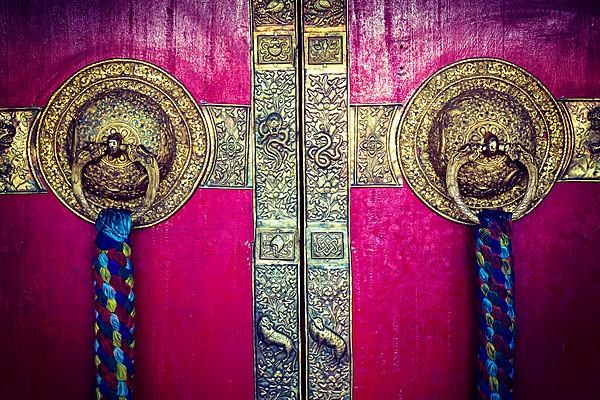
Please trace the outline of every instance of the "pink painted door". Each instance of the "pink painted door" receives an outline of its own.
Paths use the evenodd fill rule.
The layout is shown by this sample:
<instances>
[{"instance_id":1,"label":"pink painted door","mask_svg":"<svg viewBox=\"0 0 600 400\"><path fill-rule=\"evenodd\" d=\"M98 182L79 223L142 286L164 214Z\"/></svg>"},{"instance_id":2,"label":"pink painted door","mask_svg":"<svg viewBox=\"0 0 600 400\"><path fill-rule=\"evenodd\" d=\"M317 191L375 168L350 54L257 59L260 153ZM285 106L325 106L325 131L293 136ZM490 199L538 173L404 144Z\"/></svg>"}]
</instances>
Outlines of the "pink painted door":
<instances>
[{"instance_id":1,"label":"pink painted door","mask_svg":"<svg viewBox=\"0 0 600 400\"><path fill-rule=\"evenodd\" d=\"M475 319L471 229L446 221L426 208L406 186L401 188L351 188L350 220L353 294L353 398L359 400L470 399L474 386ZM138 348L138 399L253 399L252 289L253 193L245 189L202 189L171 219L151 229L136 232L132 235L136 273ZM198 101L249 105L252 100L250 64L250 25L247 1L213 3L188 0L116 1L93 2L35 0L4 2L0 16L3 38L0 48L0 107L44 106L51 94L66 78L87 64L114 56L144 59L165 69L181 81ZM350 103L405 103L422 81L444 65L466 57L491 56L514 62L534 74L558 97L600 97L600 16L596 3L581 1L410 1L356 0L349 2ZM0 376L0 399L90 399L94 376L92 357L93 296L90 263L95 228L72 215L50 194L0 196L0 349L3 361ZM516 296L518 317L516 399L597 399L599 344L600 269L595 250L600 242L600 186L588 183L559 183L535 211L515 224Z\"/></svg>"},{"instance_id":2,"label":"pink painted door","mask_svg":"<svg viewBox=\"0 0 600 400\"><path fill-rule=\"evenodd\" d=\"M472 254L474 230L447 221L428 210L406 186L395 189L356 188L351 191L351 222L353 286L354 397L359 400L374 399L465 399L473 397L477 325L474 308L476 285ZM580 1L408 1L350 0L350 90L352 103L406 103L422 81L446 64L468 57L498 57L515 63L538 77L557 98L600 97L600 16L597 3ZM515 399L596 399L595 381L600 369L595 361L600 354L600 346L594 338L600 323L600 314L594 311L600 304L600 263L596 254L600 236L600 186L596 183L558 183L541 205L528 216L514 224L517 326Z\"/></svg>"},{"instance_id":3,"label":"pink painted door","mask_svg":"<svg viewBox=\"0 0 600 400\"><path fill-rule=\"evenodd\" d=\"M136 382L138 399L249 399L253 392L251 245L253 238L252 190L245 189L200 189L174 217L150 229L135 231L131 234L136 286ZM0 46L0 107L43 107L60 84L78 70L91 63L114 57L139 58L163 68L184 84L197 101L247 105L251 102L248 5L244 1L219 3L188 1L96 1L92 2L32 0L3 2L0 21L3 40ZM92 399L95 374L93 359L93 294L91 264L95 229L65 209L52 194L0 195L0 350L3 360L0 376L0 399Z\"/></svg>"}]
</instances>

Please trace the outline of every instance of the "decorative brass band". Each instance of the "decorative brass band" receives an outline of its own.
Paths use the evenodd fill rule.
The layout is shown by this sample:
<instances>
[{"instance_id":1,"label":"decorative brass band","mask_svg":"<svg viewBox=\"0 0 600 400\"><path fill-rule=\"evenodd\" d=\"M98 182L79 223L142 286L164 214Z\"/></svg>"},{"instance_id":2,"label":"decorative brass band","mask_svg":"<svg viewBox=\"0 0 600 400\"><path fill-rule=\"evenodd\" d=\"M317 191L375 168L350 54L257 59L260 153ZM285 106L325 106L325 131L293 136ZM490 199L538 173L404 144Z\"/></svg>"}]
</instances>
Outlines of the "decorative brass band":
<instances>
[{"instance_id":1,"label":"decorative brass band","mask_svg":"<svg viewBox=\"0 0 600 400\"><path fill-rule=\"evenodd\" d=\"M32 129L40 110L39 108L22 109L16 108L14 109L0 109L0 194L14 194L41 193L45 192L35 172L32 154L29 153Z\"/></svg>"},{"instance_id":2,"label":"decorative brass band","mask_svg":"<svg viewBox=\"0 0 600 400\"><path fill-rule=\"evenodd\" d=\"M304 79L303 112L305 215L305 282L307 339L305 359L308 399L350 399L352 395L351 320L351 284L349 222L349 189L350 185L349 134L349 102L346 23L347 5L345 1L332 0L327 2L303 0Z\"/></svg>"},{"instance_id":3,"label":"decorative brass band","mask_svg":"<svg viewBox=\"0 0 600 400\"><path fill-rule=\"evenodd\" d=\"M385 105L352 105L350 111L350 152L352 185L358 187L368 186L373 187L379 187L402 186L402 180L401 171L393 169L400 164L393 162L396 153L395 138L402 112L402 106L398 104L389 104Z\"/></svg>"},{"instance_id":4,"label":"decorative brass band","mask_svg":"<svg viewBox=\"0 0 600 400\"><path fill-rule=\"evenodd\" d=\"M190 198L197 186L207 180L214 154L214 138L207 127L205 111L201 111L192 96L177 80L161 69L144 61L125 59L111 59L87 66L70 77L53 95L41 114L35 135L35 151L41 172L49 186L62 203L80 217L91 222L95 219L100 209L110 207L132 209L134 225L139 228L153 225L170 217Z\"/></svg>"},{"instance_id":5,"label":"decorative brass band","mask_svg":"<svg viewBox=\"0 0 600 400\"><path fill-rule=\"evenodd\" d=\"M402 186L401 170L395 171L394 166L399 164L392 161L396 155L394 141L402 110L401 104L387 105L351 105L349 117L349 145L350 173L352 177L352 187L385 187ZM250 150L250 106L236 105L204 104L200 107L207 111L207 126L211 137L215 138L215 155L208 179L201 187L224 188L252 188L252 171L254 162ZM11 143L11 130L3 133L3 149L0 155L0 161L4 166L0 172L0 178L3 182L0 193L36 193L45 192L40 181L40 176L31 165L35 166L35 143L29 143L33 132L34 119L41 111L40 107L30 109L8 109L0 110L0 118L6 124L13 124L16 128L14 138ZM590 130L581 128L576 131L580 141L586 139ZM574 100L574 104L583 102L593 104L593 100ZM563 180L576 180L570 176L563 177ZM564 101L565 105L570 106L572 101Z\"/></svg>"},{"instance_id":6,"label":"decorative brass band","mask_svg":"<svg viewBox=\"0 0 600 400\"><path fill-rule=\"evenodd\" d=\"M568 115L570 119L574 138L574 148L573 155L566 171L562 178L563 181L575 181L600 182L600 99L563 99L559 102L565 106Z\"/></svg>"},{"instance_id":7,"label":"decorative brass band","mask_svg":"<svg viewBox=\"0 0 600 400\"><path fill-rule=\"evenodd\" d=\"M468 59L450 65L437 72L424 82L412 97L404 110L396 139L398 160L405 179L416 194L427 206L447 219L466 224L473 222L458 206L447 192L446 172L451 158L469 146L481 146L482 155L464 164L458 174L458 182L464 202L469 209L501 208L510 212L520 211L514 217L520 217L533 209L546 195L565 169L572 152L571 129L563 109L540 82L529 73L513 64L499 59ZM524 153L532 153L538 172L538 184L526 210L517 209L526 195L528 185L527 168L509 157L510 151L521 147Z\"/></svg>"},{"instance_id":8,"label":"decorative brass band","mask_svg":"<svg viewBox=\"0 0 600 400\"><path fill-rule=\"evenodd\" d=\"M299 214L299 157L297 112L298 102L297 90L296 27L295 2L287 0L268 1L252 0L253 70L254 192L255 233L253 270L254 308L255 399L299 399L301 395L301 364L299 358L302 353L302 344L300 338L300 237Z\"/></svg>"},{"instance_id":9,"label":"decorative brass band","mask_svg":"<svg viewBox=\"0 0 600 400\"><path fill-rule=\"evenodd\" d=\"M209 130L213 130L216 141L214 165L204 186L222 188L243 188L252 187L249 177L250 165L250 139L250 107L237 105L216 105L211 104L201 106L207 110Z\"/></svg>"}]
</instances>

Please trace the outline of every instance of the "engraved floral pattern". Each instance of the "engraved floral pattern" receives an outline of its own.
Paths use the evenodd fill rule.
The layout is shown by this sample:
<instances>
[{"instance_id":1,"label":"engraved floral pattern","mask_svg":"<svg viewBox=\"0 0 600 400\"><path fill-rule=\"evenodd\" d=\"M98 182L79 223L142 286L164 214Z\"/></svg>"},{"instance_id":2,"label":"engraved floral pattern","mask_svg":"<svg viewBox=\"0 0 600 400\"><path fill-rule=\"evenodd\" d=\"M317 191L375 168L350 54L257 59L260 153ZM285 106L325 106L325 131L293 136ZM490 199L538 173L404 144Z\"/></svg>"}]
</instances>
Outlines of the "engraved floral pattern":
<instances>
[{"instance_id":1,"label":"engraved floral pattern","mask_svg":"<svg viewBox=\"0 0 600 400\"><path fill-rule=\"evenodd\" d=\"M298 305L298 266L293 264L279 265L263 265L257 264L255 268L254 286L255 290L255 321L259 321L261 317L267 316L279 331L292 339L296 352L293 356L289 357L277 346L267 344L255 332L256 391L257 399L272 400L270 399L297 400L299 395L298 351L299 347L298 326L299 322Z\"/></svg>"},{"instance_id":2,"label":"engraved floral pattern","mask_svg":"<svg viewBox=\"0 0 600 400\"><path fill-rule=\"evenodd\" d=\"M265 71L255 73L255 130L256 162L255 166L256 204L257 217L261 219L297 219L297 179L296 148L295 73L287 71Z\"/></svg>"},{"instance_id":3,"label":"engraved floral pattern","mask_svg":"<svg viewBox=\"0 0 600 400\"><path fill-rule=\"evenodd\" d=\"M347 136L347 76L338 74L325 74L321 75L309 75L306 90L305 120L306 174L306 189L307 217L309 221L345 221L348 214L348 179L347 156L348 145Z\"/></svg>"},{"instance_id":4,"label":"engraved floral pattern","mask_svg":"<svg viewBox=\"0 0 600 400\"><path fill-rule=\"evenodd\" d=\"M308 318L311 320L319 318L323 321L324 325L340 335L348 346L351 342L350 333L351 329L350 270L346 267L326 269L315 267L309 268L307 274ZM308 353L309 393L309 398L321 400L345 400L351 397L351 365L348 359L337 360L332 349L323 346L319 347L315 341L310 340Z\"/></svg>"},{"instance_id":5,"label":"engraved floral pattern","mask_svg":"<svg viewBox=\"0 0 600 400\"><path fill-rule=\"evenodd\" d=\"M34 174L29 163L28 150L28 144L33 123L39 111L38 109L33 109L29 110L0 110L0 193L35 193L44 191Z\"/></svg>"},{"instance_id":6,"label":"engraved floral pattern","mask_svg":"<svg viewBox=\"0 0 600 400\"><path fill-rule=\"evenodd\" d=\"M207 106L214 123L217 144L216 149L215 165L212 173L207 182L207 186L224 187L243 187L247 185L248 158L248 122L249 108L245 107L219 106L212 106Z\"/></svg>"},{"instance_id":7,"label":"engraved floral pattern","mask_svg":"<svg viewBox=\"0 0 600 400\"><path fill-rule=\"evenodd\" d=\"M572 159L568 168L562 180L588 180L593 181L600 180L600 151L593 152L594 148L600 144L600 131L595 131L591 130L591 124L588 118L589 112L595 107L600 107L600 100L568 100L563 103L568 111L573 129L574 141L574 151Z\"/></svg>"},{"instance_id":8,"label":"engraved floral pattern","mask_svg":"<svg viewBox=\"0 0 600 400\"><path fill-rule=\"evenodd\" d=\"M357 108L356 157L356 184L363 185L394 184L395 182L392 172L388 151L387 140L392 124L392 119L396 110L396 106L362 106Z\"/></svg>"}]
</instances>

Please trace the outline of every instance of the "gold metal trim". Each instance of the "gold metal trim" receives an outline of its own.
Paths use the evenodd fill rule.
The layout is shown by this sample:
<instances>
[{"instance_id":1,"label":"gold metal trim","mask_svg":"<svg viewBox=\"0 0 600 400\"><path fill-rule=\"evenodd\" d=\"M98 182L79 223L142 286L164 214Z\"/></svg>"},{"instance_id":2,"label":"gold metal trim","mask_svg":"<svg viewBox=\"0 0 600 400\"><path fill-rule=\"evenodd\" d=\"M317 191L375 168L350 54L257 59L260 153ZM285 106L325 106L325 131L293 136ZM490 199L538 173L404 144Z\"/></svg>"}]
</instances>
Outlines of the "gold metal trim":
<instances>
[{"instance_id":1,"label":"gold metal trim","mask_svg":"<svg viewBox=\"0 0 600 400\"><path fill-rule=\"evenodd\" d=\"M250 106L205 104L201 106L208 111L208 128L214 132L210 135L216 138L216 152L214 166L206 182L203 187L222 188L251 188L249 181L249 164Z\"/></svg>"},{"instance_id":2,"label":"gold metal trim","mask_svg":"<svg viewBox=\"0 0 600 400\"><path fill-rule=\"evenodd\" d=\"M596 107L600 107L600 99L560 99L559 103L564 106L567 117L570 121L573 133L574 146L573 155L560 181L571 182L575 181L584 182L600 182L600 130L595 130L591 129L591 122L588 115L591 110Z\"/></svg>"},{"instance_id":3,"label":"gold metal trim","mask_svg":"<svg viewBox=\"0 0 600 400\"><path fill-rule=\"evenodd\" d=\"M29 154L32 129L40 112L40 108L7 108L0 110L0 194L25 194L44 193L45 191L41 183L37 178L33 164L33 159Z\"/></svg>"},{"instance_id":4,"label":"gold metal trim","mask_svg":"<svg viewBox=\"0 0 600 400\"><path fill-rule=\"evenodd\" d=\"M299 179L298 108L296 12L295 2L287 0L253 0L251 6L253 47L252 51L253 103L252 107L254 164L253 171L255 234L253 269L254 309L254 359L255 399L260 400L280 398L296 400L301 398L301 380L302 368L300 357L303 351L300 330L300 260Z\"/></svg>"},{"instance_id":5,"label":"gold metal trim","mask_svg":"<svg viewBox=\"0 0 600 400\"><path fill-rule=\"evenodd\" d=\"M306 351L305 355L307 399L350 399L352 395L352 304L351 300L352 284L350 261L349 217L349 198L351 159L349 120L350 116L347 41L347 3L343 1L317 2L313 0L303 0L303 6L304 82L303 105L304 175L305 263Z\"/></svg>"},{"instance_id":6,"label":"gold metal trim","mask_svg":"<svg viewBox=\"0 0 600 400\"><path fill-rule=\"evenodd\" d=\"M399 123L403 107L399 104L392 104L388 105L351 105L350 125L353 139L351 143L352 152L350 157L352 168L351 172L352 176L353 187L385 187L402 186L401 171L395 171L392 159L395 155L395 146L393 139ZM391 144L394 144L392 149Z\"/></svg>"}]
</instances>

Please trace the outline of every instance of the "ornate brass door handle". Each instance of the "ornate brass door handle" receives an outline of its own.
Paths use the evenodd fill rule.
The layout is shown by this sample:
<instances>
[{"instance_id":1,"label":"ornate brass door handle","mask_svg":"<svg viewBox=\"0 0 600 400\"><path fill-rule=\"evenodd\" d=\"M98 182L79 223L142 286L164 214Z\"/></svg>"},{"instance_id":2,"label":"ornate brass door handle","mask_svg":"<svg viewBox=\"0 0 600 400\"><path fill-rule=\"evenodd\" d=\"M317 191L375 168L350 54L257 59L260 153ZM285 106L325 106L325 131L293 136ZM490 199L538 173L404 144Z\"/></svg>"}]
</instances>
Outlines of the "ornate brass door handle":
<instances>
[{"instance_id":1,"label":"ornate brass door handle","mask_svg":"<svg viewBox=\"0 0 600 400\"><path fill-rule=\"evenodd\" d=\"M160 180L160 172L157 160L155 156L142 146L126 145L119 143L111 143L115 140L109 138L108 143L93 143L87 146L78 152L75 157L71 172L71 181L75 197L80 205L89 215L93 215L94 210L89 204L83 190L83 173L86 166L91 163L98 162L105 157L110 157L118 153L128 158L131 163L137 163L145 169L148 178L148 182L144 200L141 206L136 209L130 211L134 214L142 214L151 207L156 197Z\"/></svg>"},{"instance_id":2,"label":"ornate brass door handle","mask_svg":"<svg viewBox=\"0 0 600 400\"><path fill-rule=\"evenodd\" d=\"M489 152L504 154L512 161L519 163L525 167L528 175L528 181L526 190L520 202L513 212L514 218L519 218L527 212L528 208L534 197L538 182L538 170L533 155L518 144L498 144L497 138L493 138L485 144L475 143L470 143L464 146L450 157L446 173L446 185L448 194L455 203L461 212L473 223L478 224L479 220L476 213L465 203L460 193L458 178L458 174L462 166L469 162L473 162L482 157L486 157Z\"/></svg>"}]
</instances>

